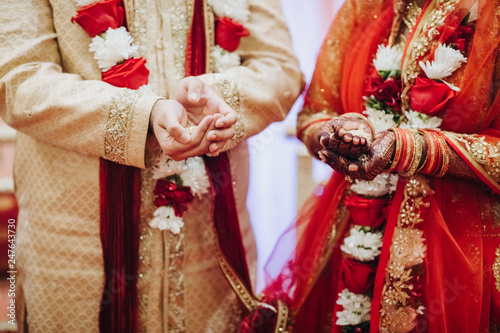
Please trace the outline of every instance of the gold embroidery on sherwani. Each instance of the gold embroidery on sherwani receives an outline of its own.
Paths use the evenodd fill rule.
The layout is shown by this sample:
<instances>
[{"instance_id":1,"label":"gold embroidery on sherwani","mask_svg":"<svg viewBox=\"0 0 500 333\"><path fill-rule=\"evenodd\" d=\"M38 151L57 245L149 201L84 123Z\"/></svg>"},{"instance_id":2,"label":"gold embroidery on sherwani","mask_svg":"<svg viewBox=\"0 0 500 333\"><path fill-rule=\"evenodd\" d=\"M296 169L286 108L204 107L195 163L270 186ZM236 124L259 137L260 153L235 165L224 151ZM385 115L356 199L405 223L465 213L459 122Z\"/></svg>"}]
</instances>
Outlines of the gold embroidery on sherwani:
<instances>
[{"instance_id":1,"label":"gold embroidery on sherwani","mask_svg":"<svg viewBox=\"0 0 500 333\"><path fill-rule=\"evenodd\" d=\"M186 327L185 323L186 319L185 302L184 297L185 293L184 256L185 229L181 228L180 233L176 235L167 232L164 238L165 240L168 254L165 259L167 269L166 273L168 277L166 292L164 296L164 300L168 305L168 309L166 317L168 332L186 332ZM172 33L175 81L181 80L185 75L185 62L187 39L190 28L192 15L192 1L178 0L174 0L169 3L168 14L170 22L170 29Z\"/></svg>"},{"instance_id":2,"label":"gold embroidery on sherwani","mask_svg":"<svg viewBox=\"0 0 500 333\"><path fill-rule=\"evenodd\" d=\"M238 90L233 80L219 73L214 73L211 78L205 78L205 80L215 89L219 96L221 96L230 107L237 112L238 118L237 122L233 127L235 134L233 138L226 143L225 150L231 149L241 142L245 137L246 130L245 127L246 119L241 109L240 104L240 98Z\"/></svg>"},{"instance_id":3,"label":"gold embroidery on sherwani","mask_svg":"<svg viewBox=\"0 0 500 333\"><path fill-rule=\"evenodd\" d=\"M129 33L133 36L135 45L139 46L139 52L144 55L145 51L145 47L147 44L147 34L146 36L147 28L147 4L148 0L124 0L124 4L126 12L126 16L128 27Z\"/></svg>"},{"instance_id":4,"label":"gold embroidery on sherwani","mask_svg":"<svg viewBox=\"0 0 500 333\"><path fill-rule=\"evenodd\" d=\"M497 291L500 292L500 246L498 247L495 253L496 257L495 261L493 265L493 272L496 284L495 282L495 284Z\"/></svg>"},{"instance_id":5,"label":"gold embroidery on sherwani","mask_svg":"<svg viewBox=\"0 0 500 333\"><path fill-rule=\"evenodd\" d=\"M187 38L190 28L193 9L192 1L180 0L171 0L168 10L170 23L170 27L172 35L172 42L174 60L175 76L176 82L185 77L185 63Z\"/></svg>"},{"instance_id":6,"label":"gold embroidery on sherwani","mask_svg":"<svg viewBox=\"0 0 500 333\"><path fill-rule=\"evenodd\" d=\"M439 29L444 23L445 19L455 8L460 1L458 0L433 0L424 14L419 24L415 29L415 34L408 47L406 59L404 59L402 74L403 89L401 94L402 108L404 111L409 109L409 98L408 93L417 77L422 72L419 63L423 58L436 44L439 37Z\"/></svg>"},{"instance_id":7,"label":"gold embroidery on sherwani","mask_svg":"<svg viewBox=\"0 0 500 333\"><path fill-rule=\"evenodd\" d=\"M186 332L185 320L186 318L184 296L185 285L184 276L184 247L185 233L181 231L178 236L168 231L164 233L169 248L168 251L168 267L167 271L168 281L168 332Z\"/></svg>"},{"instance_id":8,"label":"gold embroidery on sherwani","mask_svg":"<svg viewBox=\"0 0 500 333\"><path fill-rule=\"evenodd\" d=\"M113 96L110 104L106 112L106 120L104 126L102 148L102 158L121 164L129 165L127 154L130 130L135 107L142 93L138 91L132 92L129 90L123 90Z\"/></svg>"},{"instance_id":9,"label":"gold embroidery on sherwani","mask_svg":"<svg viewBox=\"0 0 500 333\"><path fill-rule=\"evenodd\" d=\"M410 297L409 293L414 289L412 271L414 266L421 263L425 255L425 249L423 232L415 227L423 221L421 214L422 207L429 207L429 203L425 201L425 197L432 193L424 176L418 175L408 179L405 188L404 197L392 240L390 251L390 258L386 268L385 280L382 292L382 298L380 314L380 328L382 332L410 332L415 325L418 309L406 302Z\"/></svg>"},{"instance_id":10,"label":"gold embroidery on sherwani","mask_svg":"<svg viewBox=\"0 0 500 333\"><path fill-rule=\"evenodd\" d=\"M212 73L214 66L214 58L212 55L215 44L215 18L214 13L211 7L206 0L204 2L205 23L206 45L207 49L206 50L206 65L207 73Z\"/></svg>"},{"instance_id":11,"label":"gold embroidery on sherwani","mask_svg":"<svg viewBox=\"0 0 500 333\"><path fill-rule=\"evenodd\" d=\"M280 300L278 300L278 315L277 322L274 333L288 333L288 331L286 331L288 323L288 307Z\"/></svg>"}]
</instances>

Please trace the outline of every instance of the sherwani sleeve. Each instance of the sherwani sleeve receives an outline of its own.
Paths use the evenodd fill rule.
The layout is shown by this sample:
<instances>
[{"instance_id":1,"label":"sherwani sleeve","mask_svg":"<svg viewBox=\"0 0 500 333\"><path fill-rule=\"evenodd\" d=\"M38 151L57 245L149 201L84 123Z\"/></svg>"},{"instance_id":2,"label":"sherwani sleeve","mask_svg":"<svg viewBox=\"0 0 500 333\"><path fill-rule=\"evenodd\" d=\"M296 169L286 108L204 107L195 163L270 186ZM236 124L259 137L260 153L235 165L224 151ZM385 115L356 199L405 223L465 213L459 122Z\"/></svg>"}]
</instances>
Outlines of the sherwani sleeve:
<instances>
[{"instance_id":1,"label":"sherwani sleeve","mask_svg":"<svg viewBox=\"0 0 500 333\"><path fill-rule=\"evenodd\" d=\"M46 0L1 0L0 7L0 116L12 127L42 142L83 154L101 157L118 163L144 168L145 145L151 110L159 96L112 86L99 80L85 80L80 75L63 72L57 39L52 18L52 8Z\"/></svg>"},{"instance_id":2,"label":"sherwani sleeve","mask_svg":"<svg viewBox=\"0 0 500 333\"><path fill-rule=\"evenodd\" d=\"M230 149L242 140L246 139L260 132L272 122L284 119L304 86L304 79L293 51L291 38L281 8L280 0L249 0L250 12L249 20L243 24L250 33L250 36L242 38L237 52L243 60L241 66L231 68L220 73L203 75L201 79L213 86L219 93L239 114L239 119L236 125L236 137L226 145L225 149Z\"/></svg>"}]
</instances>

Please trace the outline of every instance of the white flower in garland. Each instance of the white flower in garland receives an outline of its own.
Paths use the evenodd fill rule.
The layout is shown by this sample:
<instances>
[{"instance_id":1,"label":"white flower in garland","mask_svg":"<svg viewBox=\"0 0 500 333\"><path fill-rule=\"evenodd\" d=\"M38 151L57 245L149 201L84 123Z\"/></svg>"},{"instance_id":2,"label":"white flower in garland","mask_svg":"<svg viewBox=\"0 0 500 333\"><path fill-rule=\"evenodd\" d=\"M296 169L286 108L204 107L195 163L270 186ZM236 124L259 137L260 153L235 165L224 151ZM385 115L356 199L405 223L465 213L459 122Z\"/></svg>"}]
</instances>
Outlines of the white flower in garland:
<instances>
[{"instance_id":1,"label":"white flower in garland","mask_svg":"<svg viewBox=\"0 0 500 333\"><path fill-rule=\"evenodd\" d=\"M168 230L175 234L179 234L181 229L184 225L182 218L176 216L173 207L167 206L162 206L157 209L154 213L154 218L150 221L149 225L153 228L157 228L161 230Z\"/></svg>"},{"instance_id":2,"label":"white flower in garland","mask_svg":"<svg viewBox=\"0 0 500 333\"><path fill-rule=\"evenodd\" d=\"M89 5L93 3L97 2L99 1L93 0L76 0L75 2L77 6L83 7Z\"/></svg>"},{"instance_id":3,"label":"white flower in garland","mask_svg":"<svg viewBox=\"0 0 500 333\"><path fill-rule=\"evenodd\" d=\"M99 67L104 73L112 67L121 62L130 58L138 57L138 46L132 45L133 39L125 27L120 27L116 29L109 28L105 33L94 37L91 44L89 46L89 50L95 53L94 57L97 61Z\"/></svg>"},{"instance_id":4,"label":"white flower in garland","mask_svg":"<svg viewBox=\"0 0 500 333\"><path fill-rule=\"evenodd\" d=\"M354 325L358 325L362 323L370 320L371 301L370 297L363 295L351 293L348 289L344 289L338 296L337 304L341 305L343 307L343 311L337 313L337 318L336 324L341 326Z\"/></svg>"},{"instance_id":5,"label":"white flower in garland","mask_svg":"<svg viewBox=\"0 0 500 333\"><path fill-rule=\"evenodd\" d=\"M380 44L378 48L375 59L373 61L375 67L377 71L393 71L401 69L401 65L403 54L403 52L400 47L396 46L391 47Z\"/></svg>"},{"instance_id":6,"label":"white flower in garland","mask_svg":"<svg viewBox=\"0 0 500 333\"><path fill-rule=\"evenodd\" d=\"M227 17L232 19L241 23L247 21L250 14L249 7L247 0L208 0L209 5L211 6L216 16L221 17Z\"/></svg>"},{"instance_id":7,"label":"white flower in garland","mask_svg":"<svg viewBox=\"0 0 500 333\"><path fill-rule=\"evenodd\" d=\"M381 173L383 174L378 175L374 180L370 181L355 180L350 189L360 195L371 197L380 197L385 195L391 193L395 192L397 184L398 178L398 174Z\"/></svg>"},{"instance_id":8,"label":"white flower in garland","mask_svg":"<svg viewBox=\"0 0 500 333\"><path fill-rule=\"evenodd\" d=\"M394 120L394 114L387 112L367 107L363 114L365 114L370 122L373 126L376 133L388 130L388 129L393 127L397 127L397 123Z\"/></svg>"},{"instance_id":9,"label":"white flower in garland","mask_svg":"<svg viewBox=\"0 0 500 333\"><path fill-rule=\"evenodd\" d=\"M382 239L383 235L382 232L376 232L366 231L367 228L359 227L359 226L351 229L350 236L344 239L344 244L340 246L342 251L353 256L357 260L364 262L374 260L381 252L380 248L382 247Z\"/></svg>"},{"instance_id":10,"label":"white flower in garland","mask_svg":"<svg viewBox=\"0 0 500 333\"><path fill-rule=\"evenodd\" d=\"M459 88L450 84L443 80L452 74L456 70L460 68L462 64L467 62L467 58L463 56L461 52L449 46L443 44L439 44L434 54L434 59L432 62L428 61L426 62L420 61L419 64L422 69L425 73L429 79L442 80L446 84L452 89L456 91L460 90Z\"/></svg>"},{"instance_id":11,"label":"white flower in garland","mask_svg":"<svg viewBox=\"0 0 500 333\"><path fill-rule=\"evenodd\" d=\"M400 128L407 129L439 129L442 123L442 119L438 117L431 117L425 114L415 111L405 111L406 121L400 124Z\"/></svg>"},{"instance_id":12,"label":"white flower in garland","mask_svg":"<svg viewBox=\"0 0 500 333\"><path fill-rule=\"evenodd\" d=\"M165 155L163 153L158 160L157 160L152 169L152 179L162 179L182 172L185 170L185 166L184 161L177 162Z\"/></svg>"},{"instance_id":13,"label":"white flower in garland","mask_svg":"<svg viewBox=\"0 0 500 333\"><path fill-rule=\"evenodd\" d=\"M167 156L162 154L156 161L152 168L152 178L158 180L173 176L173 179L168 181L174 182L178 186L186 186L190 188L192 195L200 198L203 194L207 193L210 187L210 183L202 157L195 157L180 161L175 161ZM169 230L173 233L178 234L184 225L182 217L176 216L173 206L169 205L160 207L154 212L154 217L149 224L152 228L156 228L162 230Z\"/></svg>"},{"instance_id":14,"label":"white flower in garland","mask_svg":"<svg viewBox=\"0 0 500 333\"><path fill-rule=\"evenodd\" d=\"M212 54L214 61L214 68L215 72L220 73L226 70L240 65L241 63L241 59L239 55L235 52L229 52L220 47L221 46L215 45Z\"/></svg>"},{"instance_id":15,"label":"white flower in garland","mask_svg":"<svg viewBox=\"0 0 500 333\"><path fill-rule=\"evenodd\" d=\"M194 196L196 196L200 198L203 194L208 193L208 189L210 188L210 183L202 157L193 157L185 160L185 169L180 175L183 180L185 186L189 186Z\"/></svg>"}]
</instances>

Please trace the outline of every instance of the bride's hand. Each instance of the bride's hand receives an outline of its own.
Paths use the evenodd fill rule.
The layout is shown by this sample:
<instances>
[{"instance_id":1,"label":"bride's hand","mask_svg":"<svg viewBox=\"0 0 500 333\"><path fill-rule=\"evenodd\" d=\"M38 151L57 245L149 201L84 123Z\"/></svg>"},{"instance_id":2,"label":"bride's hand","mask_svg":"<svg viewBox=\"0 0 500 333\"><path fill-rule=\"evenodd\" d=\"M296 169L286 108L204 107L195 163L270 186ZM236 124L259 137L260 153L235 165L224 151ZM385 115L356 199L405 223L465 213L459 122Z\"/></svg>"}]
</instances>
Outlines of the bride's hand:
<instances>
[{"instance_id":1,"label":"bride's hand","mask_svg":"<svg viewBox=\"0 0 500 333\"><path fill-rule=\"evenodd\" d=\"M395 151L396 139L394 132L388 131L377 133L369 150L358 158L354 159L349 158L342 155L337 151L328 148L319 152L319 155L322 161L327 164L335 170L356 179L367 180L372 180L378 175L388 169L391 163Z\"/></svg>"},{"instance_id":2,"label":"bride's hand","mask_svg":"<svg viewBox=\"0 0 500 333\"><path fill-rule=\"evenodd\" d=\"M318 136L318 140L323 148L331 150L349 159L356 159L361 155L367 153L374 136L372 126L364 116L356 113L348 113L338 117L334 118L323 125Z\"/></svg>"}]
</instances>

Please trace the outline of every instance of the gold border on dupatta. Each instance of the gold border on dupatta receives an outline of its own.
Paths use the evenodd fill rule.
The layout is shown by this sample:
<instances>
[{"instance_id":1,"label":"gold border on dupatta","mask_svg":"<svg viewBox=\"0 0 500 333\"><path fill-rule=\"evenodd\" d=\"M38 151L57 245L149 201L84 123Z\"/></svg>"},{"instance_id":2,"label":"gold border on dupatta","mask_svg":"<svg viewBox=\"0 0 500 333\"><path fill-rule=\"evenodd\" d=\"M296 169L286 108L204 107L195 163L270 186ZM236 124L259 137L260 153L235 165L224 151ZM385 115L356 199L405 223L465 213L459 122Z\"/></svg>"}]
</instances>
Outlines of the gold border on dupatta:
<instances>
[{"instance_id":1,"label":"gold border on dupatta","mask_svg":"<svg viewBox=\"0 0 500 333\"><path fill-rule=\"evenodd\" d=\"M475 135L460 134L449 132L443 132L448 140L451 141L473 168L483 176L487 182L489 186L495 189L496 193L500 193L500 185L494 176L499 176L497 171L499 167L498 161L494 162L491 166L488 167L489 159L485 157L483 159L482 155L487 153L488 149L488 144L484 141L484 137L482 137ZM494 149L498 151L498 147L491 147ZM464 147L461 143L465 144L465 149ZM491 169L489 173L487 169ZM476 142L469 142L468 140Z\"/></svg>"},{"instance_id":2,"label":"gold border on dupatta","mask_svg":"<svg viewBox=\"0 0 500 333\"><path fill-rule=\"evenodd\" d=\"M495 252L496 257L495 261L493 265L493 272L495 280L495 285L498 292L500 292L500 245Z\"/></svg>"},{"instance_id":3,"label":"gold border on dupatta","mask_svg":"<svg viewBox=\"0 0 500 333\"><path fill-rule=\"evenodd\" d=\"M403 90L401 94L402 106L403 111L409 110L409 98L408 94L415 80L421 71L419 63L429 52L436 44L439 36L439 28L444 25L445 18L453 11L460 0L433 0L428 7L415 30L413 37L409 42L407 49L406 56L403 60L402 72Z\"/></svg>"},{"instance_id":4,"label":"gold border on dupatta","mask_svg":"<svg viewBox=\"0 0 500 333\"><path fill-rule=\"evenodd\" d=\"M415 288L412 282L413 276L413 267L421 262L425 255L425 239L422 232L416 226L424 221L421 216L422 209L430 207L430 203L424 200L426 196L433 194L425 177L420 174L407 179L404 195L390 248L390 258L385 271L385 280L382 292L380 315L380 330L384 332L410 332L416 326L416 317L420 310L407 302L410 297L407 293ZM419 253L414 249L421 249Z\"/></svg>"}]
</instances>

